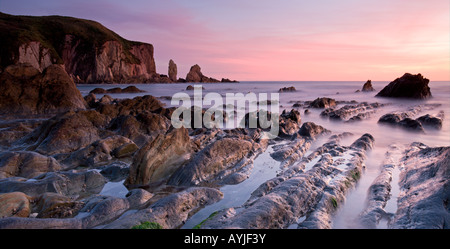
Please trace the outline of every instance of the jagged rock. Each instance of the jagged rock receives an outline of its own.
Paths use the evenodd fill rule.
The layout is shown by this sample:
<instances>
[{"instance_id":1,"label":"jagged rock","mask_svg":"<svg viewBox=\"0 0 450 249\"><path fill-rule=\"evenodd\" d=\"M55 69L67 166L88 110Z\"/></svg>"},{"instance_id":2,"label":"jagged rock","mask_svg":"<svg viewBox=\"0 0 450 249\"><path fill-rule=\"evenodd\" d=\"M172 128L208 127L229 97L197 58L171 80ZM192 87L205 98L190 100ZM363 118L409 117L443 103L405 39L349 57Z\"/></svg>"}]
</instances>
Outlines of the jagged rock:
<instances>
[{"instance_id":1,"label":"jagged rock","mask_svg":"<svg viewBox=\"0 0 450 249\"><path fill-rule=\"evenodd\" d=\"M0 114L14 114L18 115L35 114L52 114L59 113L71 110L86 109L86 103L80 93L75 84L60 65L52 65L48 67L41 73L30 65L23 64L8 66L0 76Z\"/></svg>"},{"instance_id":2,"label":"jagged rock","mask_svg":"<svg viewBox=\"0 0 450 249\"><path fill-rule=\"evenodd\" d=\"M129 166L128 164L123 162L117 161L103 167L101 169L100 173L110 181L115 182L123 180L127 178L129 174Z\"/></svg>"},{"instance_id":3,"label":"jagged rock","mask_svg":"<svg viewBox=\"0 0 450 249\"><path fill-rule=\"evenodd\" d=\"M280 114L279 125L279 129L280 127L279 134L281 136L290 136L298 132L299 130L299 126L301 122L301 116L298 110L294 109L292 109L292 110L288 112L284 109L281 115Z\"/></svg>"},{"instance_id":4,"label":"jagged rock","mask_svg":"<svg viewBox=\"0 0 450 249\"><path fill-rule=\"evenodd\" d=\"M362 90L363 92L367 92L374 91L376 90L373 88L371 80L369 80L363 85Z\"/></svg>"},{"instance_id":5,"label":"jagged rock","mask_svg":"<svg viewBox=\"0 0 450 249\"><path fill-rule=\"evenodd\" d=\"M98 105L96 105L97 100L96 95L93 93L89 93L89 94L84 97L84 98L86 102L89 107L94 108Z\"/></svg>"},{"instance_id":6,"label":"jagged rock","mask_svg":"<svg viewBox=\"0 0 450 249\"><path fill-rule=\"evenodd\" d=\"M169 61L168 73L169 77L169 79L173 82L177 82L177 66L171 58Z\"/></svg>"},{"instance_id":7,"label":"jagged rock","mask_svg":"<svg viewBox=\"0 0 450 249\"><path fill-rule=\"evenodd\" d=\"M190 68L190 70L186 77L186 82L194 82L198 83L202 82L206 83L219 82L217 79L211 78L204 76L199 65L196 64Z\"/></svg>"},{"instance_id":8,"label":"jagged rock","mask_svg":"<svg viewBox=\"0 0 450 249\"><path fill-rule=\"evenodd\" d=\"M61 170L61 166L54 158L45 156L38 153L26 151L22 151L20 152L0 152L0 179L17 176L28 178L33 178L43 173Z\"/></svg>"},{"instance_id":9,"label":"jagged rock","mask_svg":"<svg viewBox=\"0 0 450 249\"><path fill-rule=\"evenodd\" d=\"M138 151L130 167L130 173L125 183L125 184L129 186L150 184L151 183L158 183L165 180L169 177L188 159L192 149L191 146L191 142L187 130L182 127L178 129L173 128L165 134L159 134L153 139L152 139Z\"/></svg>"},{"instance_id":10,"label":"jagged rock","mask_svg":"<svg viewBox=\"0 0 450 249\"><path fill-rule=\"evenodd\" d=\"M398 78L392 82L382 89L376 96L381 97L396 97L403 98L424 99L432 97L430 89L428 85L429 79L425 78L420 74L415 75L407 73L405 73L402 77Z\"/></svg>"}]
</instances>

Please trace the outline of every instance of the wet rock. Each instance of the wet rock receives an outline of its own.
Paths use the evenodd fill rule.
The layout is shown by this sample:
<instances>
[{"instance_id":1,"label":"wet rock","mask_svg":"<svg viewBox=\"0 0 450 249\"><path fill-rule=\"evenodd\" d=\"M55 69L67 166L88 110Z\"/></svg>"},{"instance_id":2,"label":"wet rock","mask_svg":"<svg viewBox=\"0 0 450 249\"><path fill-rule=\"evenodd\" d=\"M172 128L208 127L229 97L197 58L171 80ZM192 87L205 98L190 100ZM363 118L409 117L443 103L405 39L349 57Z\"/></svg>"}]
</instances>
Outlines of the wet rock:
<instances>
[{"instance_id":1,"label":"wet rock","mask_svg":"<svg viewBox=\"0 0 450 249\"><path fill-rule=\"evenodd\" d=\"M32 199L31 197L23 193L19 192L12 192L10 193L4 193L0 194L0 218L11 217L28 217L31 212L31 206L30 202Z\"/></svg>"},{"instance_id":2,"label":"wet rock","mask_svg":"<svg viewBox=\"0 0 450 249\"><path fill-rule=\"evenodd\" d=\"M375 91L375 89L373 88L371 80L368 80L363 86L361 91L366 92Z\"/></svg>"},{"instance_id":3,"label":"wet rock","mask_svg":"<svg viewBox=\"0 0 450 249\"><path fill-rule=\"evenodd\" d=\"M33 178L43 173L61 170L61 166L54 158L45 156L34 152L23 151L21 152L0 152L0 179L17 176L28 178Z\"/></svg>"},{"instance_id":4,"label":"wet rock","mask_svg":"<svg viewBox=\"0 0 450 249\"><path fill-rule=\"evenodd\" d=\"M202 224L202 228L243 228L247 229L252 228L285 228L299 218L307 214L312 213L311 217L303 227L317 227L321 224L329 224L330 218L333 213L336 209L333 205L331 200L336 199L337 205L343 201L342 197L349 188L354 185L358 178L354 175L361 174L363 160L365 151L355 151L341 146L341 148L347 151L351 156L349 162L343 170L339 169L335 166L339 160L335 161L331 155L324 153L318 163L306 172L301 169L293 170L297 166L292 166L277 177L270 180L260 186L257 190L253 192L249 200L242 206L238 212L233 208L226 209L218 212L215 216L207 220Z\"/></svg>"},{"instance_id":5,"label":"wet rock","mask_svg":"<svg viewBox=\"0 0 450 249\"><path fill-rule=\"evenodd\" d=\"M450 215L448 203L450 190L450 147L436 147L432 148L420 143L413 143L407 151L402 164L399 183L400 187L400 192L398 200L398 209L391 224L391 228L410 229L448 229L450 222Z\"/></svg>"},{"instance_id":6,"label":"wet rock","mask_svg":"<svg viewBox=\"0 0 450 249\"><path fill-rule=\"evenodd\" d=\"M403 98L424 99L432 97L430 89L428 85L429 83L429 79L425 78L420 74L415 75L406 73L401 77L396 79L381 90L376 96L381 97L392 97Z\"/></svg>"},{"instance_id":7,"label":"wet rock","mask_svg":"<svg viewBox=\"0 0 450 249\"><path fill-rule=\"evenodd\" d=\"M157 201L147 208L120 218L104 227L106 229L128 229L145 221L156 222L166 229L170 229L179 228L188 218L191 215L206 205L214 203L223 198L223 195L219 190L211 188L201 187L193 187L181 192L170 195Z\"/></svg>"},{"instance_id":8,"label":"wet rock","mask_svg":"<svg viewBox=\"0 0 450 249\"><path fill-rule=\"evenodd\" d=\"M435 116L433 116L429 114L424 115L416 119L419 122L424 126L440 130L442 128L443 118L443 112L439 114L441 115ZM441 117L438 117L439 116Z\"/></svg>"},{"instance_id":9,"label":"wet rock","mask_svg":"<svg viewBox=\"0 0 450 249\"><path fill-rule=\"evenodd\" d=\"M38 114L52 114L59 113L71 110L86 109L86 103L81 95L74 82L61 66L57 65L50 65L41 73L30 65L26 64L8 66L0 76L0 114L13 114L17 115Z\"/></svg>"},{"instance_id":10,"label":"wet rock","mask_svg":"<svg viewBox=\"0 0 450 249\"><path fill-rule=\"evenodd\" d=\"M175 185L190 186L216 182L221 179L216 178L220 173L222 179L226 175L235 172L229 172L225 175L222 173L228 169L232 169L236 166L245 165L246 158L253 154L253 144L249 141L237 138L229 138L227 137L222 139L214 141L199 152L185 165L176 171L169 180L168 184Z\"/></svg>"},{"instance_id":11,"label":"wet rock","mask_svg":"<svg viewBox=\"0 0 450 249\"><path fill-rule=\"evenodd\" d=\"M336 102L334 99L330 98L323 97L325 98L318 98L311 102L309 105L310 108L328 108L336 106Z\"/></svg>"},{"instance_id":12,"label":"wet rock","mask_svg":"<svg viewBox=\"0 0 450 249\"><path fill-rule=\"evenodd\" d=\"M385 211L385 207L391 196L391 189L393 184L399 184L396 182L392 182L394 168L400 167L400 161L401 153L399 147L394 145L391 145L386 153L386 157L381 168L380 172L369 187L367 198L366 207L358 216L360 224L360 228L364 228L375 229L382 218L383 219L387 219L389 223L393 215Z\"/></svg>"},{"instance_id":13,"label":"wet rock","mask_svg":"<svg viewBox=\"0 0 450 249\"><path fill-rule=\"evenodd\" d=\"M295 87L291 86L292 87L286 87L280 88L278 92L294 92L296 91Z\"/></svg>"},{"instance_id":14,"label":"wet rock","mask_svg":"<svg viewBox=\"0 0 450 249\"><path fill-rule=\"evenodd\" d=\"M185 162L189 159L192 148L190 138L186 129L182 127L178 129L171 129L165 134L160 134L151 140L138 151L130 167L130 174L125 183L127 186L140 185L164 181L169 177Z\"/></svg>"}]
</instances>

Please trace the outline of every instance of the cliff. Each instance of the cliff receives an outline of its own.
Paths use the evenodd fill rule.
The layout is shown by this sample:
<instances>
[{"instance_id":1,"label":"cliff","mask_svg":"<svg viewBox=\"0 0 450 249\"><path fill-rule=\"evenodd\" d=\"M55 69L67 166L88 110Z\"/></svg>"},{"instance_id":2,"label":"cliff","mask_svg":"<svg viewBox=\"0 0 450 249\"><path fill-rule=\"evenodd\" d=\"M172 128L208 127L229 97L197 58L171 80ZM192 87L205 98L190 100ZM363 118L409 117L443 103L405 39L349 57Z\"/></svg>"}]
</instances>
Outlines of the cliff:
<instances>
[{"instance_id":1,"label":"cliff","mask_svg":"<svg viewBox=\"0 0 450 249\"><path fill-rule=\"evenodd\" d=\"M97 22L93 21L69 17L53 16L36 17L32 16L16 16L0 13L0 60L0 73L9 65L24 63L30 64L41 72L50 65L55 64L64 65L65 70L76 82L95 83L123 83L158 82L161 77L156 72L153 46L150 44L126 40Z\"/></svg>"}]
</instances>

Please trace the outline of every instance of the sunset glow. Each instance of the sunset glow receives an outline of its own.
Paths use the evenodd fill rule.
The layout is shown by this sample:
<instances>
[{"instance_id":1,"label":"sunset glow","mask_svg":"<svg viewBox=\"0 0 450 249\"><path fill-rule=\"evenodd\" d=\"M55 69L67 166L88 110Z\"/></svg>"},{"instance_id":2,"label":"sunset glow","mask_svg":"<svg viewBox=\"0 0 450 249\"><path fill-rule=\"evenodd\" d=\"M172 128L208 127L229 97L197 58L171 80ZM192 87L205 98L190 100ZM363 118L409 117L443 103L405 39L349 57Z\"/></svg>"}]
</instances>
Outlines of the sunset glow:
<instances>
[{"instance_id":1,"label":"sunset glow","mask_svg":"<svg viewBox=\"0 0 450 249\"><path fill-rule=\"evenodd\" d=\"M180 0L160 1L62 1L50 0L44 1L0 1L0 12L17 15L64 15L95 20L127 39L154 44L157 72L167 74L168 60L173 59L177 64L180 77L184 77L192 65L199 64L206 75L217 78L226 77L243 81L248 80L353 80L364 81L368 79L391 81L407 72L423 74L431 80L450 80L450 10L449 1L436 0L424 1L416 0L412 1L390 0L364 1L345 0L341 1L285 1L279 2L254 0L248 1L184 1Z\"/></svg>"}]
</instances>

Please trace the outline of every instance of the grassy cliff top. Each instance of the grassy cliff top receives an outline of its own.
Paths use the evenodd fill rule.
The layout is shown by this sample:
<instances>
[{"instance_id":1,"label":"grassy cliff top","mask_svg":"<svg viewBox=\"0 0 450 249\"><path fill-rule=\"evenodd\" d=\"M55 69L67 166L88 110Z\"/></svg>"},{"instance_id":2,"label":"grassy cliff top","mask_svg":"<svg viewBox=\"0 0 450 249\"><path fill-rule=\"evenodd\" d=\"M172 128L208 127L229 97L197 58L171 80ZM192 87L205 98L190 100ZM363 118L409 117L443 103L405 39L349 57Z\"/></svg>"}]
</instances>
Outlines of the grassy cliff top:
<instances>
[{"instance_id":1,"label":"grassy cliff top","mask_svg":"<svg viewBox=\"0 0 450 249\"><path fill-rule=\"evenodd\" d=\"M82 40L87 48L99 48L107 41L117 41L122 44L128 59L132 62L138 63L137 59L128 51L132 45L141 44L140 42L128 41L99 23L94 21L84 19L62 16L19 16L11 15L0 12L0 68L13 63L17 59L18 47L22 44L32 41L37 41L50 50L52 57L56 59L58 63L62 63L60 52L63 48L66 35L72 35L78 39Z\"/></svg>"}]
</instances>

